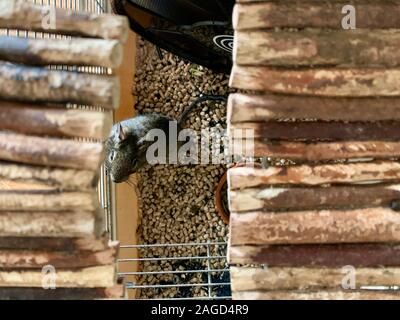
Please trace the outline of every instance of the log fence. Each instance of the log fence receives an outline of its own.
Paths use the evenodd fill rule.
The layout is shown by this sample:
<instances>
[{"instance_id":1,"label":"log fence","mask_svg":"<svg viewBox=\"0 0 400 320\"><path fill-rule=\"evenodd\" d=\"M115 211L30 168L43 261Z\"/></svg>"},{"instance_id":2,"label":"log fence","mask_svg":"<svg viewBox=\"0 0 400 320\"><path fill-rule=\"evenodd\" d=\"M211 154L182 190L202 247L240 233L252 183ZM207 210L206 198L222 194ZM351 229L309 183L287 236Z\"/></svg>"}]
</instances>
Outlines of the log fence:
<instances>
[{"instance_id":1,"label":"log fence","mask_svg":"<svg viewBox=\"0 0 400 320\"><path fill-rule=\"evenodd\" d=\"M24 37L13 36L8 32L0 36L0 282L0 299L112 299L121 298L125 295L123 285L117 280L116 263L119 243L109 241L104 229L104 213L99 204L97 186L104 157L104 142L112 127L112 111L119 106L119 80L112 70L121 65L123 48L129 29L127 19L109 14L101 14L56 8L57 2L44 6L23 0L0 0L0 29L17 29ZM56 273L55 290L46 290L43 286L44 268L51 266ZM56 28L47 29L43 27L43 12L53 12L56 18ZM30 36L34 32L43 32L57 35L49 37ZM92 69L108 68L108 72L100 75L88 71ZM84 109L75 106L84 105Z\"/></svg>"},{"instance_id":2,"label":"log fence","mask_svg":"<svg viewBox=\"0 0 400 320\"><path fill-rule=\"evenodd\" d=\"M399 119L400 73L398 57L400 21L397 17L400 11L400 1L359 1L352 3L356 13L356 30L344 30L341 25L343 1L257 1L239 0L236 5L233 18L235 30L234 65L230 82L231 87L242 90L230 96L228 106L228 125L232 144L245 145L245 140L235 138L234 130L253 130L254 144L246 145L238 155L269 158L274 165L267 168L238 167L230 169L228 174L231 217L229 257L232 268L232 286L234 299L400 299L400 263L399 259L400 237L400 201L399 193L400 167L398 159L400 155ZM345 266L354 268L355 286L348 288L342 284L347 274ZM382 290L372 291L367 289L377 286Z\"/></svg>"}]
</instances>

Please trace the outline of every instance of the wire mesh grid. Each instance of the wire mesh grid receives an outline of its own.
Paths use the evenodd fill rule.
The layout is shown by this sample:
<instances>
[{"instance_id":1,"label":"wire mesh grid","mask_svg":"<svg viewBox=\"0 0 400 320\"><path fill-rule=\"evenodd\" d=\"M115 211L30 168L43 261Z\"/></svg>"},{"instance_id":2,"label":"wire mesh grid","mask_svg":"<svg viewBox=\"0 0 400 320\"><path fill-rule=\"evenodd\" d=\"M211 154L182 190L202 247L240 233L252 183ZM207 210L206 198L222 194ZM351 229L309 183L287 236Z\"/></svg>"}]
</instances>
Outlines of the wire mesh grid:
<instances>
[{"instance_id":1,"label":"wire mesh grid","mask_svg":"<svg viewBox=\"0 0 400 320\"><path fill-rule=\"evenodd\" d=\"M141 258L134 258L118 259L118 265L120 266L125 263L137 262L141 271L131 272L118 272L119 277L130 276L135 276L135 282L131 282L127 283L127 290L138 290L138 299L177 300L222 300L231 299L230 277L226 254L227 246L227 242L209 242L205 243L185 243L181 244L173 243L163 244L131 245L121 246L121 250L139 250ZM172 249L185 249L192 254L177 255L176 252L172 255L159 256L160 252L166 252L165 249Z\"/></svg>"}]
</instances>

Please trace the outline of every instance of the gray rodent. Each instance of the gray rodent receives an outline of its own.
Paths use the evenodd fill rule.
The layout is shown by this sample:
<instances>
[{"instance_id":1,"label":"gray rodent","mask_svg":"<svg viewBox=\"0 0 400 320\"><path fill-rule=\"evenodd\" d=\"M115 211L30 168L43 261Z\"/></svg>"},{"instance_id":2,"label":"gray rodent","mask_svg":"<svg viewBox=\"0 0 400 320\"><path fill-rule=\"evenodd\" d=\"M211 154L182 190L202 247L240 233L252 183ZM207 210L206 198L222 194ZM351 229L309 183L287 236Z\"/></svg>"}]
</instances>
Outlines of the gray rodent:
<instances>
[{"instance_id":1,"label":"gray rodent","mask_svg":"<svg viewBox=\"0 0 400 320\"><path fill-rule=\"evenodd\" d=\"M205 95L197 99L187 107L177 120L164 115L155 113L142 115L116 123L113 127L110 135L105 144L106 150L106 159L105 164L107 172L109 173L113 182L120 183L127 181L130 175L136 172L146 164L146 152L151 142L147 142L145 138L148 132L153 129L159 129L163 130L168 138L169 124L170 121L177 121L178 125L178 131L190 112L200 103L208 100L221 101L227 101L226 97L210 95L210 96Z\"/></svg>"}]
</instances>

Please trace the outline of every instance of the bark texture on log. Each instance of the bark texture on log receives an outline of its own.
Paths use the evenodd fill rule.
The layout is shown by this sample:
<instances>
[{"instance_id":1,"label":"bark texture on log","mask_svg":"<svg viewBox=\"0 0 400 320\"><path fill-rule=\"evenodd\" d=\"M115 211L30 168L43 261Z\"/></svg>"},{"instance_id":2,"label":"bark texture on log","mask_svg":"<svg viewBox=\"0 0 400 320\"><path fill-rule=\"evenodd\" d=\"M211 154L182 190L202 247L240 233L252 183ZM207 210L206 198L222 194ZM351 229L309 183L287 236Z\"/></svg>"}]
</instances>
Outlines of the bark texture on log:
<instances>
[{"instance_id":1,"label":"bark texture on log","mask_svg":"<svg viewBox=\"0 0 400 320\"><path fill-rule=\"evenodd\" d=\"M93 170L97 171L104 159L104 147L102 143L91 142L87 142L72 140L36 137L10 133L0 131L0 159L3 160L28 164L44 166L50 166L77 169Z\"/></svg>"},{"instance_id":2,"label":"bark texture on log","mask_svg":"<svg viewBox=\"0 0 400 320\"><path fill-rule=\"evenodd\" d=\"M234 28L238 30L284 27L303 28L307 27L343 29L342 22L344 15L341 10L347 4L346 2L328 3L319 1L307 2L292 1L278 2L269 2L264 3L244 4L237 5L233 14ZM387 1L379 1L355 3L350 3L355 6L356 12L356 19L357 29L364 28L380 29L387 28L400 28L400 23L398 17L400 14L400 4L395 2ZM249 1L238 1L240 3L251 2Z\"/></svg>"},{"instance_id":3,"label":"bark texture on log","mask_svg":"<svg viewBox=\"0 0 400 320\"><path fill-rule=\"evenodd\" d=\"M0 63L0 98L8 100L35 102L72 103L97 106L112 109L119 107L119 79L112 76L102 75L86 74L75 72L55 70L50 70L39 67L31 67Z\"/></svg>"},{"instance_id":4,"label":"bark texture on log","mask_svg":"<svg viewBox=\"0 0 400 320\"><path fill-rule=\"evenodd\" d=\"M107 288L59 288L56 290L45 290L41 288L9 288L3 287L0 291L0 300L86 300L109 299L118 299L124 297L124 285L117 285Z\"/></svg>"},{"instance_id":5,"label":"bark texture on log","mask_svg":"<svg viewBox=\"0 0 400 320\"><path fill-rule=\"evenodd\" d=\"M233 299L236 300L400 300L400 296L399 292L393 291L374 291L362 290L364 291L350 290L346 291L340 290L326 290L314 292L315 291L291 291L275 290L273 291L251 291L233 292Z\"/></svg>"},{"instance_id":6,"label":"bark texture on log","mask_svg":"<svg viewBox=\"0 0 400 320\"><path fill-rule=\"evenodd\" d=\"M251 130L255 138L260 138L273 141L284 140L311 141L344 141L348 140L363 141L377 140L390 141L400 141L400 122L394 121L372 122L374 123L354 122L349 123L343 122L327 122L305 121L303 122L258 122L236 123L230 124L230 129L242 132L245 130ZM232 133L233 137L236 134Z\"/></svg>"},{"instance_id":7,"label":"bark texture on log","mask_svg":"<svg viewBox=\"0 0 400 320\"><path fill-rule=\"evenodd\" d=\"M287 212L269 212L231 213L230 218L231 237L230 241L232 246L239 245L289 244L322 244L345 243L367 243L400 242L400 213L388 208L368 208L366 209L344 210L301 211Z\"/></svg>"},{"instance_id":8,"label":"bark texture on log","mask_svg":"<svg viewBox=\"0 0 400 320\"><path fill-rule=\"evenodd\" d=\"M57 270L57 275L56 282L57 288L106 288L115 286L115 281L116 277L114 264L110 265L93 267L74 270L63 269ZM37 271L33 270L19 270L17 271L0 271L0 287L31 287L42 288L43 275L41 270Z\"/></svg>"},{"instance_id":9,"label":"bark texture on log","mask_svg":"<svg viewBox=\"0 0 400 320\"><path fill-rule=\"evenodd\" d=\"M265 141L258 138L250 143L245 139L234 139L230 142L235 155L251 157L259 157L282 158L296 161L297 163L306 162L312 162L347 159L383 159L396 158L400 157L400 142L386 141L355 141L333 142L300 142L278 141Z\"/></svg>"},{"instance_id":10,"label":"bark texture on log","mask_svg":"<svg viewBox=\"0 0 400 320\"><path fill-rule=\"evenodd\" d=\"M43 107L25 107L17 106L13 103L4 102L0 102L0 130L4 130L33 135L63 137L86 138L103 141L108 137L112 127L112 115L108 112L79 110L75 109L58 109Z\"/></svg>"},{"instance_id":11,"label":"bark texture on log","mask_svg":"<svg viewBox=\"0 0 400 320\"><path fill-rule=\"evenodd\" d=\"M91 190L95 188L98 180L98 173L93 171L69 169L62 169L54 168L23 165L18 165L4 162L0 162L0 183L2 179L26 183L33 183L39 186L48 186L58 188L64 190Z\"/></svg>"},{"instance_id":12,"label":"bark texture on log","mask_svg":"<svg viewBox=\"0 0 400 320\"><path fill-rule=\"evenodd\" d=\"M108 14L94 14L86 12L72 11L58 8L56 9L52 6L35 5L25 0L0 0L0 28L18 29L68 35L109 39L116 39L124 42L128 39L129 25L127 17Z\"/></svg>"},{"instance_id":13,"label":"bark texture on log","mask_svg":"<svg viewBox=\"0 0 400 320\"><path fill-rule=\"evenodd\" d=\"M229 169L228 173L229 185L232 190L244 188L258 187L264 185L284 185L288 184L305 185L344 184L355 184L400 181L400 163L392 161L380 161L382 162L359 163L337 164L307 165L302 165L283 167L271 167L267 169L260 169L245 167Z\"/></svg>"},{"instance_id":14,"label":"bark texture on log","mask_svg":"<svg viewBox=\"0 0 400 320\"><path fill-rule=\"evenodd\" d=\"M305 120L338 121L359 122L400 120L400 99L396 98L341 98L309 97L301 97L282 95L250 95L237 93L229 95L228 108L228 122L232 123L253 122L262 122L287 119Z\"/></svg>"},{"instance_id":15,"label":"bark texture on log","mask_svg":"<svg viewBox=\"0 0 400 320\"><path fill-rule=\"evenodd\" d=\"M82 211L78 212L0 212L0 237L94 237L96 230L95 231L96 224L94 212L85 212Z\"/></svg>"},{"instance_id":16,"label":"bark texture on log","mask_svg":"<svg viewBox=\"0 0 400 320\"><path fill-rule=\"evenodd\" d=\"M96 192L60 192L56 191L34 190L29 191L19 190L0 190L0 211L12 212L13 211L42 211L46 212L48 211L52 212L73 211L88 211L92 212L98 209L99 205L98 196Z\"/></svg>"},{"instance_id":17,"label":"bark texture on log","mask_svg":"<svg viewBox=\"0 0 400 320\"><path fill-rule=\"evenodd\" d=\"M74 237L70 238L52 237L0 237L0 249L9 250L27 250L32 251L36 250L39 251L44 249L45 247L47 252L62 251L76 251L95 252L107 250L109 245L114 246L112 243L111 245L106 237L96 238L92 237L88 238L80 238Z\"/></svg>"},{"instance_id":18,"label":"bark texture on log","mask_svg":"<svg viewBox=\"0 0 400 320\"><path fill-rule=\"evenodd\" d=\"M250 246L231 246L229 249L229 260L231 264L264 264L275 267L342 267L346 265L351 265L355 267L374 267L389 266L396 267L400 266L400 244L353 244L321 245L318 244L314 245L272 245Z\"/></svg>"},{"instance_id":19,"label":"bark texture on log","mask_svg":"<svg viewBox=\"0 0 400 320\"><path fill-rule=\"evenodd\" d=\"M237 66L235 65L232 70L232 75L230 81L230 86L236 88L246 90L265 91L269 92L286 94L309 95L332 97L374 97L378 96L383 97L400 96L400 89L398 85L400 81L400 69L356 68L339 69L331 68L320 68L299 70L279 69L267 67Z\"/></svg>"},{"instance_id":20,"label":"bark texture on log","mask_svg":"<svg viewBox=\"0 0 400 320\"><path fill-rule=\"evenodd\" d=\"M4 178L0 179L0 189L5 192L15 192L13 191L21 192L28 192L32 191L38 193L42 192L43 193L53 192L60 191L55 187L54 187L38 183L32 183L3 179Z\"/></svg>"},{"instance_id":21,"label":"bark texture on log","mask_svg":"<svg viewBox=\"0 0 400 320\"><path fill-rule=\"evenodd\" d=\"M261 210L266 211L279 211L323 209L335 209L358 208L386 206L390 207L393 204L400 198L400 185L354 186L306 187L284 188L269 187L271 188L254 188L242 190L230 191L230 210L236 212L257 211Z\"/></svg>"},{"instance_id":22,"label":"bark texture on log","mask_svg":"<svg viewBox=\"0 0 400 320\"><path fill-rule=\"evenodd\" d=\"M232 290L237 292L242 291L267 290L302 290L311 289L313 290L331 288L341 290L345 277L350 273L349 269L343 268L277 268L271 267L263 269L257 268L241 268L231 267ZM365 286L393 286L397 285L400 278L400 268L356 268L356 289Z\"/></svg>"},{"instance_id":23,"label":"bark texture on log","mask_svg":"<svg viewBox=\"0 0 400 320\"><path fill-rule=\"evenodd\" d=\"M43 266L47 265L51 265L58 269L59 268L71 269L74 268L83 268L104 265L109 265L115 262L117 257L117 247L115 246L102 251L91 252L83 251L66 251L50 252L43 248L43 250L34 251L26 250L0 250L0 269L10 269L14 270L21 269L42 269Z\"/></svg>"},{"instance_id":24,"label":"bark texture on log","mask_svg":"<svg viewBox=\"0 0 400 320\"><path fill-rule=\"evenodd\" d=\"M307 29L299 32L279 31L242 31L236 33L236 40L239 45L235 46L234 60L237 65L304 66L358 66L381 66L394 67L400 65L400 58L397 53L400 49L400 32L396 30L351 30L353 31L343 30L334 32L323 30Z\"/></svg>"},{"instance_id":25,"label":"bark texture on log","mask_svg":"<svg viewBox=\"0 0 400 320\"><path fill-rule=\"evenodd\" d=\"M96 66L108 68L118 68L122 62L123 54L122 44L115 40L81 39L74 38L70 39L36 39L4 36L0 36L0 59L6 61L31 65L63 65Z\"/></svg>"}]
</instances>

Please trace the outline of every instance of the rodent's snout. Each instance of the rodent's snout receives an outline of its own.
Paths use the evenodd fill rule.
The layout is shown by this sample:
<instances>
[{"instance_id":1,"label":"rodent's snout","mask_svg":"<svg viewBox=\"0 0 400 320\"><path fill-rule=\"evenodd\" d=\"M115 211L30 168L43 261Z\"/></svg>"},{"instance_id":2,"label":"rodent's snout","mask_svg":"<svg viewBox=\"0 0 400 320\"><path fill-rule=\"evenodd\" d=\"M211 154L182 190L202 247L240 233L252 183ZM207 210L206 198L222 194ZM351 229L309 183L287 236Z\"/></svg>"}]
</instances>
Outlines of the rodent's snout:
<instances>
[{"instance_id":1,"label":"rodent's snout","mask_svg":"<svg viewBox=\"0 0 400 320\"><path fill-rule=\"evenodd\" d=\"M118 178L114 177L111 173L110 177L111 175L111 179L113 183L118 183L116 184L125 182L128 180L129 180L129 176L120 178Z\"/></svg>"}]
</instances>

